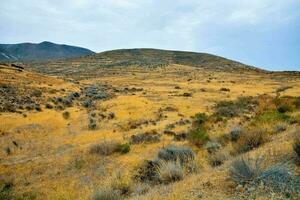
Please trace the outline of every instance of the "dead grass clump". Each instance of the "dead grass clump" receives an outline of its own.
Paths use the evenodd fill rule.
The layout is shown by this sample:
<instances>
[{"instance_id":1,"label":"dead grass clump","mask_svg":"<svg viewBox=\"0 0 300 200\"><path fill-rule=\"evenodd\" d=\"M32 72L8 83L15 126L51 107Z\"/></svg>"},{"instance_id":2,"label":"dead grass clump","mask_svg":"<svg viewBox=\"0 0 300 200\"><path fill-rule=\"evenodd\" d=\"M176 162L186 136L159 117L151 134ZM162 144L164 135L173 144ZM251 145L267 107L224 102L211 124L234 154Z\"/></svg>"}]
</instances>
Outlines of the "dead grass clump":
<instances>
[{"instance_id":1,"label":"dead grass clump","mask_svg":"<svg viewBox=\"0 0 300 200\"><path fill-rule=\"evenodd\" d=\"M116 191L110 188L106 189L105 189L95 192L92 197L91 200L120 200L121 198L121 196L118 191Z\"/></svg>"},{"instance_id":2,"label":"dead grass clump","mask_svg":"<svg viewBox=\"0 0 300 200\"><path fill-rule=\"evenodd\" d=\"M245 133L237 140L236 146L236 150L239 154L240 153L246 152L258 147L263 144L268 140L267 133L263 130L256 130L252 131L249 131Z\"/></svg>"},{"instance_id":3,"label":"dead grass clump","mask_svg":"<svg viewBox=\"0 0 300 200\"><path fill-rule=\"evenodd\" d=\"M111 183L111 187L114 191L118 191L119 194L123 195L127 195L131 193L133 189L132 184L133 186L132 182L131 177L126 173L120 171L116 171L113 175L113 178Z\"/></svg>"},{"instance_id":4,"label":"dead grass clump","mask_svg":"<svg viewBox=\"0 0 300 200\"><path fill-rule=\"evenodd\" d=\"M180 161L160 161L159 166L158 164L157 171L158 177L161 182L166 184L177 181L182 180L184 176L184 170L181 164L180 165Z\"/></svg>"},{"instance_id":5,"label":"dead grass clump","mask_svg":"<svg viewBox=\"0 0 300 200\"><path fill-rule=\"evenodd\" d=\"M220 151L216 152L210 155L209 158L209 162L212 167L216 167L222 165L227 159L227 155L224 153Z\"/></svg>"},{"instance_id":6,"label":"dead grass clump","mask_svg":"<svg viewBox=\"0 0 300 200\"><path fill-rule=\"evenodd\" d=\"M169 161L175 161L179 160L182 163L188 162L189 161L194 160L195 156L194 153L191 148L187 147L170 146L168 147L167 147L160 149L158 153L158 157L160 160Z\"/></svg>"}]
</instances>

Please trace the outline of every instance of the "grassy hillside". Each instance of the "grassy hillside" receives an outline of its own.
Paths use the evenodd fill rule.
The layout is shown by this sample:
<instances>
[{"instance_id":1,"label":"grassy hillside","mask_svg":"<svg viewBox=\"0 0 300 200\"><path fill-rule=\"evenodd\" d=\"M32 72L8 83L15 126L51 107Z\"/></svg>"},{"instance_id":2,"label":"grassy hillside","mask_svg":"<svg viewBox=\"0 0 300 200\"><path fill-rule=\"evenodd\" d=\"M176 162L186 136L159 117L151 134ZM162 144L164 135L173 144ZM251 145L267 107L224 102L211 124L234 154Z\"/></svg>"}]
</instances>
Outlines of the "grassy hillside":
<instances>
[{"instance_id":1,"label":"grassy hillside","mask_svg":"<svg viewBox=\"0 0 300 200\"><path fill-rule=\"evenodd\" d=\"M299 150L300 110L299 96L300 80L299 74L280 73L259 73L253 70L236 73L228 71L209 70L205 68L179 64L175 64L152 68L136 66L103 67L94 77L93 71L82 73L69 71L68 61L64 61L66 68L62 69L61 78L29 71L11 66L0 65L0 199L40 200L107 199L164 199L169 200L184 199L299 199L300 194L299 181ZM117 55L110 56L111 60L122 60ZM90 57L96 59L100 54ZM68 78L63 75L71 73ZM87 69L94 68L89 64ZM126 59L131 58L131 52Z\"/></svg>"},{"instance_id":2,"label":"grassy hillside","mask_svg":"<svg viewBox=\"0 0 300 200\"><path fill-rule=\"evenodd\" d=\"M217 56L203 53L199 53L178 51L174 51L151 49L124 49L120 50L116 50L99 53L83 57L72 59L28 64L28 68L40 72L48 74L57 75L80 76L92 77L101 76L103 68L124 67L136 67L151 68L164 67L172 65L182 65L216 71L238 72L257 71L261 71L259 69L249 66L230 60Z\"/></svg>"}]
</instances>

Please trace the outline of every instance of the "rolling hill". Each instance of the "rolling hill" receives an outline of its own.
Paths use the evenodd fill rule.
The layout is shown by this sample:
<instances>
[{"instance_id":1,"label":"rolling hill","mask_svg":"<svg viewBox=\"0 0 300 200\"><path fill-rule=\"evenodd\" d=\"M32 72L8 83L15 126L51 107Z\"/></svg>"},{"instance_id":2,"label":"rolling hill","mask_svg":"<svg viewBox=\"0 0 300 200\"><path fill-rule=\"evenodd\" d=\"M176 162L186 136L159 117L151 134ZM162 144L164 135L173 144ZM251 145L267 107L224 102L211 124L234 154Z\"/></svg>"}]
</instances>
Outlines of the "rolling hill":
<instances>
[{"instance_id":1,"label":"rolling hill","mask_svg":"<svg viewBox=\"0 0 300 200\"><path fill-rule=\"evenodd\" d=\"M98 73L105 68L142 67L151 68L164 67L174 65L179 65L192 67L210 70L219 71L261 71L263 70L221 57L205 53L200 53L180 51L176 51L153 49L122 49L118 50L106 51L105 52L89 55L77 58L56 60L57 61L35 62L27 64L28 68L32 69L37 72L54 75L79 75L96 76L100 74Z\"/></svg>"},{"instance_id":2,"label":"rolling hill","mask_svg":"<svg viewBox=\"0 0 300 200\"><path fill-rule=\"evenodd\" d=\"M38 44L31 43L9 44L0 44L0 61L37 61L55 59L67 58L71 58L88 55L95 53L84 48L66 45L62 45L44 41Z\"/></svg>"}]
</instances>

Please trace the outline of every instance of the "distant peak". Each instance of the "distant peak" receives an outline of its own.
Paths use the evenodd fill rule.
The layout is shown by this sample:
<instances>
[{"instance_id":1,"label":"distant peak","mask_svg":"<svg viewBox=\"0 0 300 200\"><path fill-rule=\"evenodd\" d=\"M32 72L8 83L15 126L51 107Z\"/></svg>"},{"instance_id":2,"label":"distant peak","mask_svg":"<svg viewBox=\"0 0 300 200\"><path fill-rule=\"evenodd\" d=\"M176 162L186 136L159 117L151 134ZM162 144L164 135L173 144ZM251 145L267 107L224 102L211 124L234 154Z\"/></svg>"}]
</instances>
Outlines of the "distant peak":
<instances>
[{"instance_id":1,"label":"distant peak","mask_svg":"<svg viewBox=\"0 0 300 200\"><path fill-rule=\"evenodd\" d=\"M48 41L44 41L40 43L38 44L53 44L53 43Z\"/></svg>"}]
</instances>

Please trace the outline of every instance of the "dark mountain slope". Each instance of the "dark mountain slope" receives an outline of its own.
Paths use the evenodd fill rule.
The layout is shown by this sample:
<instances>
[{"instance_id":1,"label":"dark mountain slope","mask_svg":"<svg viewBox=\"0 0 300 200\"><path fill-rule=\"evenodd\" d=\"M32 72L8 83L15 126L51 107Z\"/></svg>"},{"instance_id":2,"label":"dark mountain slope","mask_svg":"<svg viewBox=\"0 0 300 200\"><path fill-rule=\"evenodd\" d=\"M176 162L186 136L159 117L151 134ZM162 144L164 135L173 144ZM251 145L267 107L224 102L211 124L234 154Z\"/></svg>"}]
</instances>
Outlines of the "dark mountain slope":
<instances>
[{"instance_id":1,"label":"dark mountain slope","mask_svg":"<svg viewBox=\"0 0 300 200\"><path fill-rule=\"evenodd\" d=\"M38 44L29 43L13 44L0 44L0 60L3 61L38 61L54 59L71 58L88 55L95 53L84 48L72 46L55 44L50 42L43 42Z\"/></svg>"}]
</instances>

